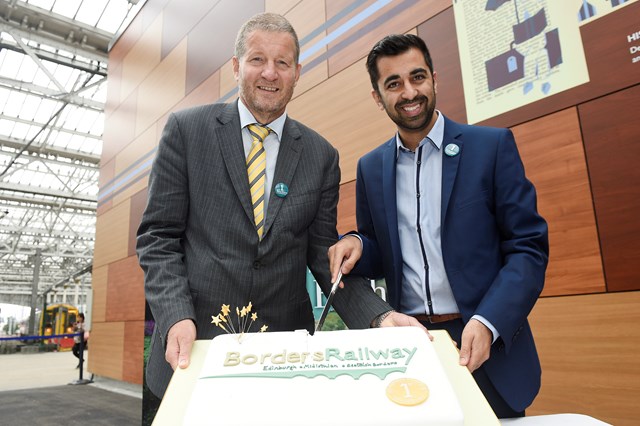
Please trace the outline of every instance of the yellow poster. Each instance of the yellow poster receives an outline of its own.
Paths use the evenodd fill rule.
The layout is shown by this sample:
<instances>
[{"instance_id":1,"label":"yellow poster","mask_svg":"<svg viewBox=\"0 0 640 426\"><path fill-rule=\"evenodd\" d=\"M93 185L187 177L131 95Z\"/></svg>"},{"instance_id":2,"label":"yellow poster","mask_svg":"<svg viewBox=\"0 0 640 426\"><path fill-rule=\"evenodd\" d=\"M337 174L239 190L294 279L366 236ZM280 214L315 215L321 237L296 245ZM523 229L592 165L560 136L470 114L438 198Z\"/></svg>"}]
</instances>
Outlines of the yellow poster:
<instances>
[{"instance_id":1,"label":"yellow poster","mask_svg":"<svg viewBox=\"0 0 640 426\"><path fill-rule=\"evenodd\" d=\"M453 4L463 80L467 117L470 124L476 123L588 82L589 78L579 27L638 0L454 0Z\"/></svg>"}]
</instances>

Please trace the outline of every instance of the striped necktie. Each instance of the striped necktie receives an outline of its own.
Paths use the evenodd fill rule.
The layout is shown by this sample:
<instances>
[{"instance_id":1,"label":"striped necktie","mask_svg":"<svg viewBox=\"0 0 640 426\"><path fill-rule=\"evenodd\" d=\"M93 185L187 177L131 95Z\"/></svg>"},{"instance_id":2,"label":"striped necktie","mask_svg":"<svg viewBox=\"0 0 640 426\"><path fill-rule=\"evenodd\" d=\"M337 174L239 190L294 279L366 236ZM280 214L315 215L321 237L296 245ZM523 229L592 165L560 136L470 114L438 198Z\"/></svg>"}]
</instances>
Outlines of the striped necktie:
<instances>
[{"instance_id":1,"label":"striped necktie","mask_svg":"<svg viewBox=\"0 0 640 426\"><path fill-rule=\"evenodd\" d=\"M256 124L252 124L247 126L253 140L249 154L246 161L250 191L255 223L257 228L257 232L260 239L262 238L264 227L264 210L265 190L266 168L266 153L263 144L264 140L270 132L270 128Z\"/></svg>"}]
</instances>

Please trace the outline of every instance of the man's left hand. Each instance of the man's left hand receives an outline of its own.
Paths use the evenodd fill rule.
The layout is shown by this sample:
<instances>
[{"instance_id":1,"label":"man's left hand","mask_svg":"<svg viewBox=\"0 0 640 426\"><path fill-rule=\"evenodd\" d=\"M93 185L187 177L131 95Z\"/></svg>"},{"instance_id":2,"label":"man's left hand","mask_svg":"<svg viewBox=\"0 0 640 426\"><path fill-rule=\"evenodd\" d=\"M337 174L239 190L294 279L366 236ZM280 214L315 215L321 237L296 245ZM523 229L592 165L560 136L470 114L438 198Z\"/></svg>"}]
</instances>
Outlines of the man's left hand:
<instances>
[{"instance_id":1,"label":"man's left hand","mask_svg":"<svg viewBox=\"0 0 640 426\"><path fill-rule=\"evenodd\" d=\"M491 331L481 322L475 319L471 319L464 328L462 334L459 364L467 367L471 373L478 368L489 358L491 345L493 336Z\"/></svg>"}]
</instances>

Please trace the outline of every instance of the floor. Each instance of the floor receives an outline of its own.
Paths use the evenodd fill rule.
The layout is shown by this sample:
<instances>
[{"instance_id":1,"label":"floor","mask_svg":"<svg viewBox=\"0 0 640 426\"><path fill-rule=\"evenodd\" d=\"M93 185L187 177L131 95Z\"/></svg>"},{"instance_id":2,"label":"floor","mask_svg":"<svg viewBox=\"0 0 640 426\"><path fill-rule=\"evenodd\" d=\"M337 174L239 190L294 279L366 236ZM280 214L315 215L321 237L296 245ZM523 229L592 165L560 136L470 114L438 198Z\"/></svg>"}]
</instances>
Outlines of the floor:
<instances>
[{"instance_id":1,"label":"floor","mask_svg":"<svg viewBox=\"0 0 640 426\"><path fill-rule=\"evenodd\" d=\"M82 425L113 425L124 426L141 424L142 414L142 386L94 376L85 370L80 382L80 370L76 368L78 362L71 352L49 352L28 354L0 354L0 423L10 425L51 425L58 424L67 426Z\"/></svg>"}]
</instances>

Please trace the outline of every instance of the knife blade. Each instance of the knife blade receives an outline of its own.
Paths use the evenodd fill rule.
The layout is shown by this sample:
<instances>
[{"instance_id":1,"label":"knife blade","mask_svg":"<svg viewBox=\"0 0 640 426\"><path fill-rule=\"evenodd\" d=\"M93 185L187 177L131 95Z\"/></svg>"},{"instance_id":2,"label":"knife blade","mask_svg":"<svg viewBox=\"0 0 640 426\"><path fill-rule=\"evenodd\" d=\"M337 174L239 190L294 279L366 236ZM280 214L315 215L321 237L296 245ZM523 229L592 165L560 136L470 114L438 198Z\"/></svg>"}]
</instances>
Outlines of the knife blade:
<instances>
[{"instance_id":1,"label":"knife blade","mask_svg":"<svg viewBox=\"0 0 640 426\"><path fill-rule=\"evenodd\" d=\"M321 330L332 303L332 301L338 288L342 278L342 272L340 269L337 279L333 284L330 292L322 312L320 319L317 324L314 333Z\"/></svg>"}]
</instances>

